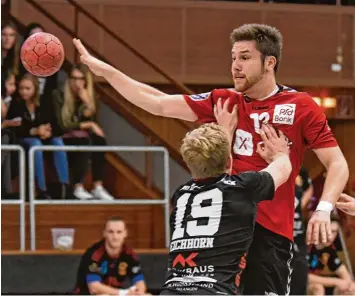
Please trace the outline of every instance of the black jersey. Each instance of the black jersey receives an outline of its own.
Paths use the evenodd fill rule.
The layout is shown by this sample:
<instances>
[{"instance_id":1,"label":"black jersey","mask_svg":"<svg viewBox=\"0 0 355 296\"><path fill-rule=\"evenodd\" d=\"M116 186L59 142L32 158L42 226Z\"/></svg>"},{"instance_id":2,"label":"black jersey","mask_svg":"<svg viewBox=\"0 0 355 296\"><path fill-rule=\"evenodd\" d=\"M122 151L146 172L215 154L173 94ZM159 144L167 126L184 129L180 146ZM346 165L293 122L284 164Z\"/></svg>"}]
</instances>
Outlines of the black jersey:
<instances>
[{"instance_id":1,"label":"black jersey","mask_svg":"<svg viewBox=\"0 0 355 296\"><path fill-rule=\"evenodd\" d=\"M232 176L224 174L214 178L199 180L191 180L177 190L172 199L173 210L170 219L170 225L172 233L167 275L164 287L163 293L188 294L233 294L238 293L240 275L246 264L245 257L253 237L257 202L265 200L271 200L274 195L274 183L270 174L266 172L246 172L241 174Z\"/></svg>"}]
</instances>

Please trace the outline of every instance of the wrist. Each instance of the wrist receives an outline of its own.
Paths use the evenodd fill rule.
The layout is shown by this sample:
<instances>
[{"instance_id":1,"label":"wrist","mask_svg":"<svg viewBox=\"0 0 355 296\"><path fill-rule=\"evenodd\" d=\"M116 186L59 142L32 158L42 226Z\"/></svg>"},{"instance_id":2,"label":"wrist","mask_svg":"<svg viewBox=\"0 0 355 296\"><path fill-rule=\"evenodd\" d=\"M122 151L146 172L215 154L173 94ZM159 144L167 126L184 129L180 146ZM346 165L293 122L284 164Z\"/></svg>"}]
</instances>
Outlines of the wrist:
<instances>
[{"instance_id":1,"label":"wrist","mask_svg":"<svg viewBox=\"0 0 355 296\"><path fill-rule=\"evenodd\" d=\"M320 201L317 206L316 211L323 211L328 213L332 213L330 212L332 211L334 207L332 203L328 201Z\"/></svg>"}]
</instances>

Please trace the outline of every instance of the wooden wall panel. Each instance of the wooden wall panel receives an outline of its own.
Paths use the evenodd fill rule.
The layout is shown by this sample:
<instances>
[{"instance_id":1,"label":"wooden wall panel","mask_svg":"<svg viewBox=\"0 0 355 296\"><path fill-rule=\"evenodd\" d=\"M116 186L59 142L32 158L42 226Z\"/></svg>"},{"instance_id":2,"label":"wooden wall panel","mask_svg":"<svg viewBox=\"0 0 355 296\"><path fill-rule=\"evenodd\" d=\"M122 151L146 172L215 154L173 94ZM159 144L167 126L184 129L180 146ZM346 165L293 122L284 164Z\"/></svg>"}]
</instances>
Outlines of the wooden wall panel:
<instances>
[{"instance_id":1,"label":"wooden wall panel","mask_svg":"<svg viewBox=\"0 0 355 296\"><path fill-rule=\"evenodd\" d=\"M79 1L86 9L102 20L108 27L121 36L169 73L187 83L230 84L230 46L229 35L233 29L244 23L261 22L277 26L284 35L284 52L278 80L289 84L347 86L354 85L354 21L355 9L321 6L276 4L262 5L255 3L196 1L177 2L173 1L110 1ZM149 82L159 83L166 81L115 41L85 17L80 15L79 26L79 35L104 54L113 64L134 77ZM14 0L12 12L26 24L35 20L43 23L48 30L58 36L63 41L69 60L73 59L73 47L70 38L37 12L24 1ZM53 13L70 28L74 28L74 10L70 5L58 0L38 0L43 6ZM329 67L335 60L338 46L343 46L344 70L339 73L332 72Z\"/></svg>"},{"instance_id":2,"label":"wooden wall panel","mask_svg":"<svg viewBox=\"0 0 355 296\"><path fill-rule=\"evenodd\" d=\"M155 243L153 240L155 231L153 221L153 206L142 206L136 205L132 206L118 205L55 205L36 206L36 237L37 235L36 245L38 250L52 249L52 241L51 228L72 228L76 229L74 247L76 249L84 249L102 237L103 226L107 218L114 216L121 216L126 222L129 234L128 243L135 248L143 248L164 247L164 232L162 233L163 237ZM19 237L19 222L18 206L8 206L2 205L2 223L1 238L2 250L16 250L20 248ZM26 249L30 248L29 216L28 205L26 211L26 221L27 225L26 232Z\"/></svg>"}]
</instances>

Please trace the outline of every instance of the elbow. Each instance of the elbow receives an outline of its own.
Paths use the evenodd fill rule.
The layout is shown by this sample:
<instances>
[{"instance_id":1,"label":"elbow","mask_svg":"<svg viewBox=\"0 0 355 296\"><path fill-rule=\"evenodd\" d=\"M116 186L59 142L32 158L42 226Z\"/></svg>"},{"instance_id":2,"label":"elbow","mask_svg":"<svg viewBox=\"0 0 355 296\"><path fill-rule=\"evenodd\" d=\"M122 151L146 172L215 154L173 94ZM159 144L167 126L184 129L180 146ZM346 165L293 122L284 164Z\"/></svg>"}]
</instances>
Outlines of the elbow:
<instances>
[{"instance_id":1,"label":"elbow","mask_svg":"<svg viewBox=\"0 0 355 296\"><path fill-rule=\"evenodd\" d=\"M337 158L332 161L327 168L329 172L331 170L342 176L342 180L343 178L346 182L349 178L349 168L346 160L344 156L342 154L342 157Z\"/></svg>"}]
</instances>

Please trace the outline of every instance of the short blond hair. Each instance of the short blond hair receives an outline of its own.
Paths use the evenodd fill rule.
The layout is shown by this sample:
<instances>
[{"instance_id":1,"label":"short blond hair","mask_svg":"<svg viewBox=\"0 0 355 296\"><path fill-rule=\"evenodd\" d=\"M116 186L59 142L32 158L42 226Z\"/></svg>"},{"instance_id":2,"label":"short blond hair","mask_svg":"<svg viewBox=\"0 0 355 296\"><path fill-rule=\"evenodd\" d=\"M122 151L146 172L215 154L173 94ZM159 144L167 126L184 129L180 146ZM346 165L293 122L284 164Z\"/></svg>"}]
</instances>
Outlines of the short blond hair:
<instances>
[{"instance_id":1,"label":"short blond hair","mask_svg":"<svg viewBox=\"0 0 355 296\"><path fill-rule=\"evenodd\" d=\"M214 123L209 123L203 125L196 129L186 134L182 142L180 150L181 154L191 173L194 178L207 178L220 175L225 172L227 163L230 153L230 144L225 130L220 126Z\"/></svg>"}]
</instances>

